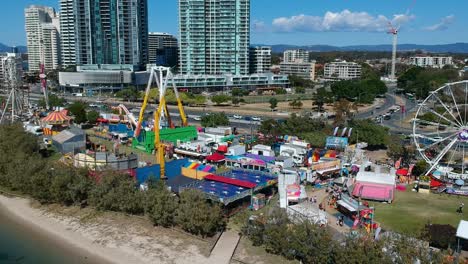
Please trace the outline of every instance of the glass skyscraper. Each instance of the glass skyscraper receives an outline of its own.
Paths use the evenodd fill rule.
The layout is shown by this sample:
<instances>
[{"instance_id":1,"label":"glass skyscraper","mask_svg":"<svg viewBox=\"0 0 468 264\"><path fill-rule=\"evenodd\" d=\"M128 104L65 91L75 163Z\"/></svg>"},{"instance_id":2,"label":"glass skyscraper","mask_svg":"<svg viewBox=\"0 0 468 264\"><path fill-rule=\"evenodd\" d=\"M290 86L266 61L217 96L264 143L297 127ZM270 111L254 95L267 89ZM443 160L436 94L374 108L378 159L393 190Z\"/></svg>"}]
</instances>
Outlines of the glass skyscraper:
<instances>
[{"instance_id":1,"label":"glass skyscraper","mask_svg":"<svg viewBox=\"0 0 468 264\"><path fill-rule=\"evenodd\" d=\"M75 44L76 63L79 65L92 64L122 64L143 65L148 62L148 25L147 0L73 0L74 8L75 30Z\"/></svg>"},{"instance_id":2,"label":"glass skyscraper","mask_svg":"<svg viewBox=\"0 0 468 264\"><path fill-rule=\"evenodd\" d=\"M184 74L222 74L229 73L237 75L249 73L250 20L250 0L179 0L179 29L180 41L179 64L179 71Z\"/></svg>"}]
</instances>

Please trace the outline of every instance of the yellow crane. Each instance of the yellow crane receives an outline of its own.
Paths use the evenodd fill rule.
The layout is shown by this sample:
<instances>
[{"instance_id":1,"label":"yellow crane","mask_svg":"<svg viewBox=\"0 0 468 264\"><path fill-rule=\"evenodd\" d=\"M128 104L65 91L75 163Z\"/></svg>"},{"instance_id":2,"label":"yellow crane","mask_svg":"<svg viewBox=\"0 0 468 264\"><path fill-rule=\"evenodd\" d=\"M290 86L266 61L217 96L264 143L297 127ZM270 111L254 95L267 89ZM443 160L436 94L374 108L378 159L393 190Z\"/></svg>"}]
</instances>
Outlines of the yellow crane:
<instances>
[{"instance_id":1,"label":"yellow crane","mask_svg":"<svg viewBox=\"0 0 468 264\"><path fill-rule=\"evenodd\" d=\"M154 80L159 90L159 104L157 109L154 113L154 129L155 139L154 143L156 154L156 163L160 165L161 178L163 178L165 174L164 144L161 142L160 133L161 126L168 121L168 126L172 126L169 111L168 111L165 97L169 81L171 82L177 102L179 112L182 122L181 126L187 126L188 123L180 96L174 81L174 76L169 67L155 66L150 69L150 75L146 89L143 103L141 108L137 125L134 136L138 137L141 131L142 123L144 118L144 114L147 107L150 91Z\"/></svg>"}]
</instances>

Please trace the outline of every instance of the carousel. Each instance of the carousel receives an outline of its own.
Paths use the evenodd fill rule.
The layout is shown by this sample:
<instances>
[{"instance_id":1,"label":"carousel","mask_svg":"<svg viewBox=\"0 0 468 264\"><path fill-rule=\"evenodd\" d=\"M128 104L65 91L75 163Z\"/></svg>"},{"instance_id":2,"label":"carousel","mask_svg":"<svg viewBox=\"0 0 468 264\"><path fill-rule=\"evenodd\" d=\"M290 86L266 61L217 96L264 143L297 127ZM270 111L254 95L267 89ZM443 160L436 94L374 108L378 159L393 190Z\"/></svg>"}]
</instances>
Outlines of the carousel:
<instances>
[{"instance_id":1,"label":"carousel","mask_svg":"<svg viewBox=\"0 0 468 264\"><path fill-rule=\"evenodd\" d=\"M44 135L54 135L62 131L67 128L70 124L72 118L68 116L67 115L68 111L67 110L63 110L61 111L57 111L51 112L45 117L41 119L41 123L43 128L43 131Z\"/></svg>"}]
</instances>

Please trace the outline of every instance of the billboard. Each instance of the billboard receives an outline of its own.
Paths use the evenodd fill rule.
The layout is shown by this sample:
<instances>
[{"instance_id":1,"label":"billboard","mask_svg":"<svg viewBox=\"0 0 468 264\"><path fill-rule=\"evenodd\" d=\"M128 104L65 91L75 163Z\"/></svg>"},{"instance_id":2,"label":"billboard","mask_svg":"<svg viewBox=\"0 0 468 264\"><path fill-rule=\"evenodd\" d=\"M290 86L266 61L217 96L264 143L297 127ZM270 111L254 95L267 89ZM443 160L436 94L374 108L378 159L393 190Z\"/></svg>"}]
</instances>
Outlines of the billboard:
<instances>
[{"instance_id":1,"label":"billboard","mask_svg":"<svg viewBox=\"0 0 468 264\"><path fill-rule=\"evenodd\" d=\"M348 138L344 137L333 137L331 136L326 138L326 148L329 149L345 149L348 144Z\"/></svg>"}]
</instances>

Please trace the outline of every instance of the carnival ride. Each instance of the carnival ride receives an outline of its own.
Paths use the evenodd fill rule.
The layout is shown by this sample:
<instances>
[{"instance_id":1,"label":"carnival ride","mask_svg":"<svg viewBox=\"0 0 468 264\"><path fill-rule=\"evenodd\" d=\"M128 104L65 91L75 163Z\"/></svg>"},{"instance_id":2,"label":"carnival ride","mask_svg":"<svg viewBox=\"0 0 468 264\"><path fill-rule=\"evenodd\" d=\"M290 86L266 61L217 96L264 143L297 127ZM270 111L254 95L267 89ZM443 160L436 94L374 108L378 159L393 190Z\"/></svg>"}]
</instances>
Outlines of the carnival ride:
<instances>
[{"instance_id":1,"label":"carnival ride","mask_svg":"<svg viewBox=\"0 0 468 264\"><path fill-rule=\"evenodd\" d=\"M156 83L159 93L159 103L157 109L154 113L154 123L153 127L154 135L154 148L156 152L156 163L160 165L161 178L164 178L165 172L165 159L164 150L165 146L161 139L161 129L166 128L175 128L174 124L171 119L167 106L165 97L170 80L176 98L181 120L181 127L187 127L187 120L181 99L174 81L174 76L169 67L155 66L150 69L150 74L147 86L145 92L144 100L140 112L134 135L135 139L140 135L144 119L144 115L148 102L153 81Z\"/></svg>"},{"instance_id":2,"label":"carnival ride","mask_svg":"<svg viewBox=\"0 0 468 264\"><path fill-rule=\"evenodd\" d=\"M117 105L119 106L113 107L111 108L119 111L119 115L123 115L124 112L127 117L128 121L135 129L138 125L138 123L134 115L128 109L125 105L121 104Z\"/></svg>"},{"instance_id":3,"label":"carnival ride","mask_svg":"<svg viewBox=\"0 0 468 264\"><path fill-rule=\"evenodd\" d=\"M422 158L431 166L425 175L431 175L437 178L447 180L468 179L468 173L466 172L468 144L468 82L467 80L459 82L449 83L429 93L426 99L420 103L413 120L413 138L417 149Z\"/></svg>"}]
</instances>

